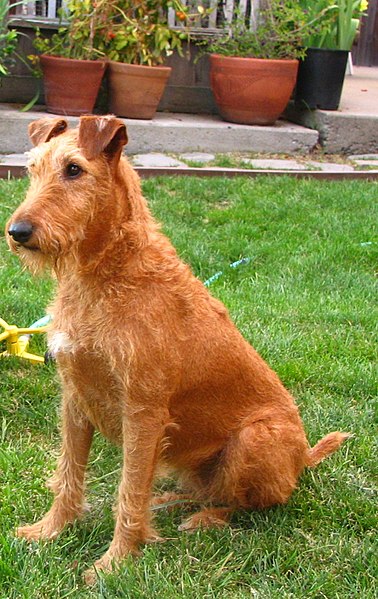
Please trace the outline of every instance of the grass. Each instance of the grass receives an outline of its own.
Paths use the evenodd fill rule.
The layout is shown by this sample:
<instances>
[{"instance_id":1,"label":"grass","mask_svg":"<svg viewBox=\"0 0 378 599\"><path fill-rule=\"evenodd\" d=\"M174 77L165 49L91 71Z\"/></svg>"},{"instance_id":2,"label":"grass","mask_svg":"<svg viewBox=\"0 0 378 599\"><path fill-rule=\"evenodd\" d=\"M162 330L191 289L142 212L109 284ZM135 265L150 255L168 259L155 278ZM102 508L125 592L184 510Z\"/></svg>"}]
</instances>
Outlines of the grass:
<instances>
[{"instance_id":1,"label":"grass","mask_svg":"<svg viewBox=\"0 0 378 599\"><path fill-rule=\"evenodd\" d=\"M53 470L59 443L58 422L59 387L54 367L33 366L16 359L0 360L0 599L26 598L114 598L209 599L376 598L376 528L374 495L376 422L373 417L376 406L377 306L376 302L377 234L377 184L361 182L321 182L275 177L249 180L173 178L148 180L143 187L154 211L181 254L203 281L220 270L224 273L211 287L211 292L224 301L239 328L278 373L298 401L311 444L331 430L345 430L354 433L341 450L313 471L306 471L288 505L257 513L238 512L227 530L200 531L193 534L177 533L177 526L188 509L179 506L173 513L157 512L157 526L168 542L145 547L139 560L128 560L121 575L105 578L96 589L88 589L82 584L81 574L106 548L112 536L112 506L120 468L120 452L97 435L91 457L87 490L92 509L83 521L66 530L56 542L28 545L12 536L15 525L39 518L51 503L51 496L43 483ZM49 280L33 280L7 250L4 238L0 243L0 316L22 327L42 316L53 286ZM1 228L25 192L26 181L0 181ZM252 260L233 270L228 265L244 256ZM31 348L43 352L43 342L35 337Z\"/></svg>"}]
</instances>

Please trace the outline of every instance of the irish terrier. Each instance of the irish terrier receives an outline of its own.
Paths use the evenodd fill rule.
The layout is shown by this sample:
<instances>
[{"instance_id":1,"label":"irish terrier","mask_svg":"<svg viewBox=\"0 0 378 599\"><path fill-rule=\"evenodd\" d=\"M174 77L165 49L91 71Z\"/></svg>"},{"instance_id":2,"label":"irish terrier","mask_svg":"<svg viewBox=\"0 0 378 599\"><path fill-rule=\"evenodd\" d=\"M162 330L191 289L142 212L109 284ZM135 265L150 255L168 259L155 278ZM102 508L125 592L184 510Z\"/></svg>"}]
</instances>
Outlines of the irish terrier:
<instances>
[{"instance_id":1,"label":"irish terrier","mask_svg":"<svg viewBox=\"0 0 378 599\"><path fill-rule=\"evenodd\" d=\"M182 523L181 529L225 524L235 508L260 509L287 502L304 467L314 466L339 447L348 434L333 431L310 449L294 400L271 369L235 328L224 306L212 296L179 257L154 220L141 193L139 178L121 152L127 141L125 124L115 117L84 116L77 129L67 130L67 122L62 118L43 119L30 124L30 138L35 147L30 154L29 169L32 180L26 198L7 223L6 232L11 250L34 272L47 268L55 273L58 291L50 307L52 322L48 336L50 350L55 354L63 388L62 413L62 450L51 486L55 496L51 509L38 523L17 529L18 536L33 540L56 537L67 523L74 521L83 512L85 471L94 428L123 448L123 466L118 496L114 537L107 552L97 562L86 578L92 581L96 570L109 570L129 553L135 553L141 543L158 538L151 522L150 504L153 481L159 463L175 472L187 492L205 507Z\"/></svg>"}]
</instances>

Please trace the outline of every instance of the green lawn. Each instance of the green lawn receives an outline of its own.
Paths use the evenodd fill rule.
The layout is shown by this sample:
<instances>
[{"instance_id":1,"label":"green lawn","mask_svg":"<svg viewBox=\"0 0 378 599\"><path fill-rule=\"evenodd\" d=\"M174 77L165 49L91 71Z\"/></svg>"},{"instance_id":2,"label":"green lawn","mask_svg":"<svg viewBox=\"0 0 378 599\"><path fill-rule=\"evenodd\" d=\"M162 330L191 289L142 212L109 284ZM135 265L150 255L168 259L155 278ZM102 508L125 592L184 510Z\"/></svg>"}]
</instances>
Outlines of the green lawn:
<instances>
[{"instance_id":1,"label":"green lawn","mask_svg":"<svg viewBox=\"0 0 378 599\"><path fill-rule=\"evenodd\" d=\"M40 518L52 500L43 483L53 470L59 443L58 421L59 387L54 367L34 366L16 359L0 360L0 599L33 598L96 597L221 599L351 598L372 599L376 597L377 553L374 489L376 467L374 411L377 397L376 372L378 217L377 184L360 182L319 182L275 177L259 179L226 179L160 178L143 183L154 212L181 254L203 281L221 269L224 273L211 287L211 292L224 301L239 328L276 371L298 400L311 445L330 430L350 431L353 435L337 453L313 471L306 471L288 505L257 513L239 512L226 530L200 531L193 534L177 533L177 526L188 509L180 506L171 513L157 511L157 526L167 543L147 546L138 560L129 560L121 576L109 577L93 590L82 585L82 571L103 553L112 537L112 505L120 468L120 452L98 436L95 440L88 477L88 497L92 509L83 521L66 530L56 542L30 545L13 537L14 526ZM0 242L0 318L24 327L43 315L52 287L48 280L34 280L9 253L3 237ZM8 216L23 197L27 181L0 181L0 223L2 230ZM232 270L227 265L245 256L250 262ZM33 350L43 351L43 339L34 337ZM162 483L168 489L175 483Z\"/></svg>"}]
</instances>

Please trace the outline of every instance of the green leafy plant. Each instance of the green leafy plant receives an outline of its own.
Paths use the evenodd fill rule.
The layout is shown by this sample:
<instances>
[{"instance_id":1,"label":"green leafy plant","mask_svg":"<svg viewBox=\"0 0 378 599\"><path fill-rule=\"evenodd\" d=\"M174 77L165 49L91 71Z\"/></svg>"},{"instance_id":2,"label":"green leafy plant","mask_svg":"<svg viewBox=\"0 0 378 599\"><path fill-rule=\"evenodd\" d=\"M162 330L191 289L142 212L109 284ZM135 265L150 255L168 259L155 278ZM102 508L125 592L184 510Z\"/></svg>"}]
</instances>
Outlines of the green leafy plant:
<instances>
[{"instance_id":1,"label":"green leafy plant","mask_svg":"<svg viewBox=\"0 0 378 599\"><path fill-rule=\"evenodd\" d=\"M57 32L50 37L43 36L38 28L34 45L39 53L70 58L89 59L108 58L112 60L133 64L154 65L162 63L175 49L181 53L183 40L188 39L188 26L193 16L187 7L182 5L179 0L137 0L71 0L67 3L65 12L59 12L62 22ZM167 17L169 7L176 11L178 19L183 23L182 27L174 30L169 27ZM200 5L196 11L201 17L209 13Z\"/></svg>"},{"instance_id":2,"label":"green leafy plant","mask_svg":"<svg viewBox=\"0 0 378 599\"><path fill-rule=\"evenodd\" d=\"M158 2L154 0L141 0L137 2L130 0L113 1L107 3L111 10L111 14L108 22L106 39L103 51L109 59L120 62L150 66L160 64L176 49L181 53L182 41L187 37L185 31L176 31L171 29L167 22L167 14L168 8L172 7L186 18L185 8L177 1L168 1Z\"/></svg>"},{"instance_id":3,"label":"green leafy plant","mask_svg":"<svg viewBox=\"0 0 378 599\"><path fill-rule=\"evenodd\" d=\"M94 60L103 57L106 39L106 32L108 28L108 19L112 3L105 0L98 0L94 2L90 0L70 0L66 5L66 11L60 10L61 24L57 32L50 37L43 36L37 27L34 46L41 54L86 60Z\"/></svg>"},{"instance_id":4,"label":"green leafy plant","mask_svg":"<svg viewBox=\"0 0 378 599\"><path fill-rule=\"evenodd\" d=\"M207 47L208 51L219 54L230 56L278 59L287 58L300 58L305 54L304 43L305 37L316 31L318 26L316 18L308 19L307 14L296 0L267 0L260 12L258 22L255 27L251 27L239 13L230 25L228 25L223 36L212 42Z\"/></svg>"},{"instance_id":5,"label":"green leafy plant","mask_svg":"<svg viewBox=\"0 0 378 599\"><path fill-rule=\"evenodd\" d=\"M306 13L309 20L317 18L318 24L318 30L306 38L305 43L309 47L346 50L350 51L357 32L361 17L367 7L367 2L359 0L300 0L300 4Z\"/></svg>"},{"instance_id":6,"label":"green leafy plant","mask_svg":"<svg viewBox=\"0 0 378 599\"><path fill-rule=\"evenodd\" d=\"M182 54L182 44L184 40L189 40L191 27L206 19L211 10L199 4L193 13L190 6L182 4L179 0L165 0L161 1L153 0L111 0L106 3L108 12L107 19L107 26L104 44L101 49L110 60L132 64L147 65L151 66L163 63L165 58L175 50ZM174 9L177 19L181 23L181 27L173 29L169 26L167 17L169 9Z\"/></svg>"},{"instance_id":7,"label":"green leafy plant","mask_svg":"<svg viewBox=\"0 0 378 599\"><path fill-rule=\"evenodd\" d=\"M0 75L4 76L9 73L9 66L12 61L12 56L16 48L19 34L17 30L9 28L12 20L10 16L10 10L23 3L23 1L11 3L7 0L0 0Z\"/></svg>"}]
</instances>

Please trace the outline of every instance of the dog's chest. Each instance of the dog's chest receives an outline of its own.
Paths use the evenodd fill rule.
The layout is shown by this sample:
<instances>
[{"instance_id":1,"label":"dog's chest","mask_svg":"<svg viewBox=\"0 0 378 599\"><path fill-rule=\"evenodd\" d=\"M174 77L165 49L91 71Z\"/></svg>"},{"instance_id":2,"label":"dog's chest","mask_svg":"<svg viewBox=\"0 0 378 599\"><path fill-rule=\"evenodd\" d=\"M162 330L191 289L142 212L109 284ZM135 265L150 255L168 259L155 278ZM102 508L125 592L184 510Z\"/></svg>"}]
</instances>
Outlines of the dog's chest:
<instances>
[{"instance_id":1,"label":"dog's chest","mask_svg":"<svg viewBox=\"0 0 378 599\"><path fill-rule=\"evenodd\" d=\"M63 391L76 406L102 434L115 443L120 443L122 435L122 407L127 398L111 368L107 356L78 348L67 335L62 332L57 332L52 338L51 349L56 351L56 357L63 384Z\"/></svg>"},{"instance_id":2,"label":"dog's chest","mask_svg":"<svg viewBox=\"0 0 378 599\"><path fill-rule=\"evenodd\" d=\"M66 293L58 295L50 309L52 316L52 325L48 333L48 346L51 353L56 357L64 354L73 356L83 352L96 353L106 350L107 342L111 328L111 324L107 325L107 317L98 300L85 295L79 296L76 292L72 297Z\"/></svg>"},{"instance_id":3,"label":"dog's chest","mask_svg":"<svg viewBox=\"0 0 378 599\"><path fill-rule=\"evenodd\" d=\"M48 340L48 347L50 352L55 358L58 354L67 353L74 353L75 349L75 340L71 338L67 332L58 330L55 330L50 333Z\"/></svg>"}]
</instances>

